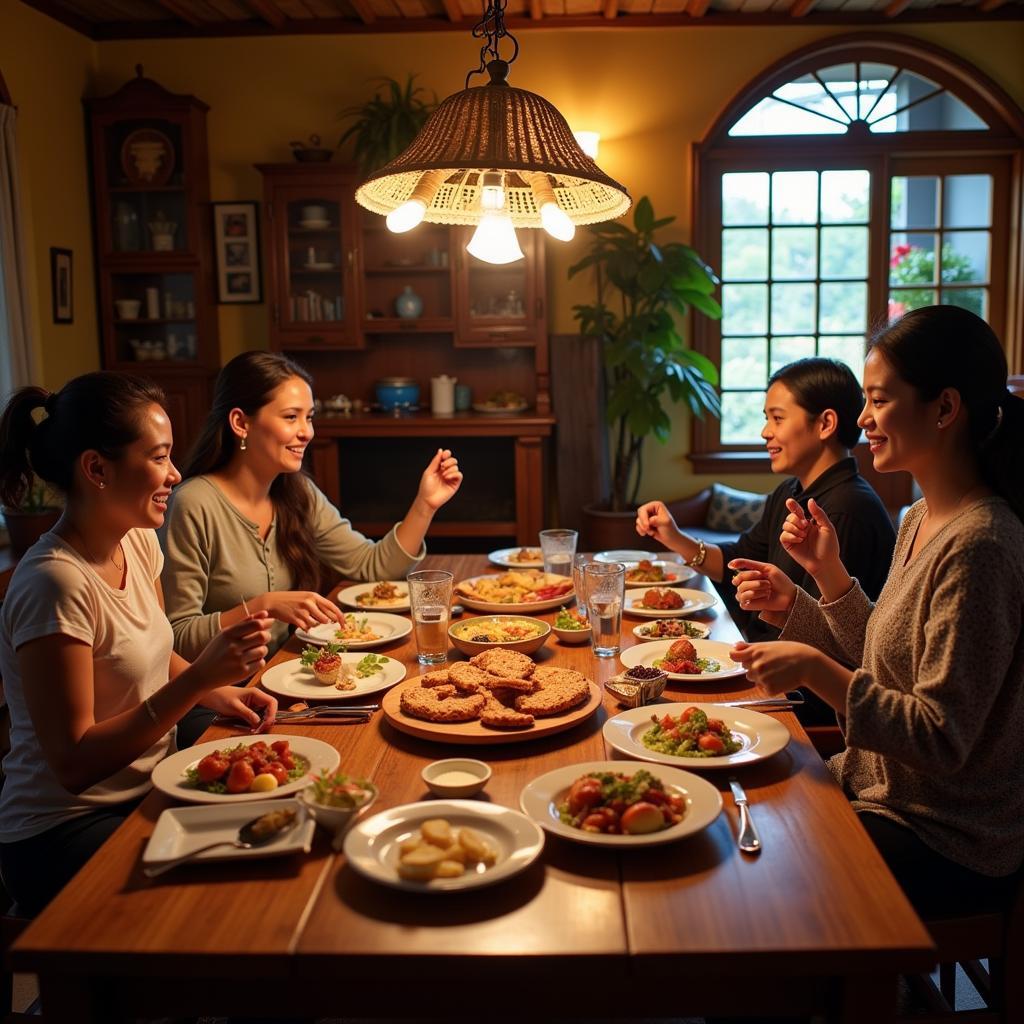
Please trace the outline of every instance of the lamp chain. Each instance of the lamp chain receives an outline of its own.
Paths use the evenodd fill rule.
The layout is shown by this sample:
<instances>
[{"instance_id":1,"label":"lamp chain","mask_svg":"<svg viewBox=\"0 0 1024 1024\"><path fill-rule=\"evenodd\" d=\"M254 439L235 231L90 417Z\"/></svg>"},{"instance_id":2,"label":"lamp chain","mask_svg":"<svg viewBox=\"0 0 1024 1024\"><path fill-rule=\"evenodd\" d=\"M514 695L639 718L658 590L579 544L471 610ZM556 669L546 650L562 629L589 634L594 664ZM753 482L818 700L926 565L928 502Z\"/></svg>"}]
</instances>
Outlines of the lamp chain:
<instances>
[{"instance_id":1,"label":"lamp chain","mask_svg":"<svg viewBox=\"0 0 1024 1024\"><path fill-rule=\"evenodd\" d=\"M514 62L519 52L519 45L515 36L507 30L504 21L504 13L507 6L507 0L483 0L484 7L481 19L472 29L473 38L486 40L480 51L480 62L478 68L467 72L465 88L469 88L470 79L476 74L485 74L489 62L502 59L499 52L501 40L506 37L513 45L512 55L505 61L509 65Z\"/></svg>"}]
</instances>

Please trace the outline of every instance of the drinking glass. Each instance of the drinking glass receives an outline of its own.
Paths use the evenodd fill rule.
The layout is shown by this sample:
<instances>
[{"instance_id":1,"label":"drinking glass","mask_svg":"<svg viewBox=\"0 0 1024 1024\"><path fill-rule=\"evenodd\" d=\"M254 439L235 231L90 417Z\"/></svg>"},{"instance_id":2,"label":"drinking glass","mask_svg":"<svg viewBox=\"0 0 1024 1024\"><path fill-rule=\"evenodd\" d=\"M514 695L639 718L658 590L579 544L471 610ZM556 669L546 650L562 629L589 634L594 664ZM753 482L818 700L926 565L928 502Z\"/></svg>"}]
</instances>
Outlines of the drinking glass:
<instances>
[{"instance_id":1,"label":"drinking glass","mask_svg":"<svg viewBox=\"0 0 1024 1024\"><path fill-rule=\"evenodd\" d=\"M565 529L550 529L540 531L539 538L543 556L544 572L564 576L571 576L573 560L577 542L577 531Z\"/></svg>"},{"instance_id":2,"label":"drinking glass","mask_svg":"<svg viewBox=\"0 0 1024 1024\"><path fill-rule=\"evenodd\" d=\"M621 563L596 563L590 562L583 567L584 585L592 633L594 654L600 657L612 657L619 653L621 641L622 612L625 588L625 566Z\"/></svg>"},{"instance_id":3,"label":"drinking glass","mask_svg":"<svg viewBox=\"0 0 1024 1024\"><path fill-rule=\"evenodd\" d=\"M584 554L574 555L572 575L576 597L577 613L584 619L588 619L588 612L583 569L591 560L591 556Z\"/></svg>"},{"instance_id":4,"label":"drinking glass","mask_svg":"<svg viewBox=\"0 0 1024 1024\"><path fill-rule=\"evenodd\" d=\"M443 663L447 660L448 644L448 629L453 588L453 573L442 570L420 570L408 574L407 578L417 651L417 660L424 665Z\"/></svg>"}]
</instances>

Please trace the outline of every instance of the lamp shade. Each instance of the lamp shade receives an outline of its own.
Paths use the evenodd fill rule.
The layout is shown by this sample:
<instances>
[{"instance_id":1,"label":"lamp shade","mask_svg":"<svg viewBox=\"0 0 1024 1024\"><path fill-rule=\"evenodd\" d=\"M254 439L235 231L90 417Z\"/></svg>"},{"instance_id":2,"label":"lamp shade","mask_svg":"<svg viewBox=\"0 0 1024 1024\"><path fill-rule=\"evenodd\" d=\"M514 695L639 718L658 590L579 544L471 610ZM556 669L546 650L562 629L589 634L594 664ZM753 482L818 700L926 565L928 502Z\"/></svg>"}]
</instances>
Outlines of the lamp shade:
<instances>
[{"instance_id":1,"label":"lamp shade","mask_svg":"<svg viewBox=\"0 0 1024 1024\"><path fill-rule=\"evenodd\" d=\"M406 150L388 164L373 173L356 191L356 200L368 210L385 216L409 200L426 172L439 172L437 188L427 205L423 219L433 223L468 225L479 223L482 215L480 196L482 174L492 170L504 171L505 210L515 227L542 228L540 209L530 179L537 171L548 175L559 207L578 226L616 218L628 210L632 202L625 187L604 173L581 149L564 117L544 97L507 85L508 63L495 59L486 66L491 79L486 85L466 88L442 101Z\"/></svg>"}]
</instances>

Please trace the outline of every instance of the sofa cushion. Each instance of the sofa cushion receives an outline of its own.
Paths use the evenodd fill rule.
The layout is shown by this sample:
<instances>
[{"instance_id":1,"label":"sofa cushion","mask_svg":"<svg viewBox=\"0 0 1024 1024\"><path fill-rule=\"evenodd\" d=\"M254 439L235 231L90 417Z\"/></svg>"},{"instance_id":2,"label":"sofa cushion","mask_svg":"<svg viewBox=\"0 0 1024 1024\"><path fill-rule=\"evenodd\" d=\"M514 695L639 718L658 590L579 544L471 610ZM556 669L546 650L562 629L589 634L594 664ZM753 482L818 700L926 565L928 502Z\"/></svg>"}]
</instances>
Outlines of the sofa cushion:
<instances>
[{"instance_id":1,"label":"sofa cushion","mask_svg":"<svg viewBox=\"0 0 1024 1024\"><path fill-rule=\"evenodd\" d=\"M738 533L748 529L757 523L762 515L767 495L735 489L715 482L712 486L712 492L705 525L710 530L729 533Z\"/></svg>"}]
</instances>

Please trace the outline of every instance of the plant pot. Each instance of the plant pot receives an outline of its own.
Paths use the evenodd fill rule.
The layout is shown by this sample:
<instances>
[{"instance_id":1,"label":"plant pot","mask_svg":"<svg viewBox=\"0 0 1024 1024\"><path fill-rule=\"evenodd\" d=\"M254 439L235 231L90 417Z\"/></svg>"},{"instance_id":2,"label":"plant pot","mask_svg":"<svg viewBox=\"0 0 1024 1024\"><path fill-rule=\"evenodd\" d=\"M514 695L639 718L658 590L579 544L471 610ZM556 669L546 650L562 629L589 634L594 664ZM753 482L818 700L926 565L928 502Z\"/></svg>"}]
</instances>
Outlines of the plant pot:
<instances>
[{"instance_id":1,"label":"plant pot","mask_svg":"<svg viewBox=\"0 0 1024 1024\"><path fill-rule=\"evenodd\" d=\"M329 162L333 155L334 150L323 148L306 148L293 150L293 155L296 160L300 162Z\"/></svg>"},{"instance_id":2,"label":"plant pot","mask_svg":"<svg viewBox=\"0 0 1024 1024\"><path fill-rule=\"evenodd\" d=\"M24 553L46 532L54 527L62 514L62 508L48 508L35 512L27 512L5 508L3 512L7 527L12 551L19 554Z\"/></svg>"},{"instance_id":3,"label":"plant pot","mask_svg":"<svg viewBox=\"0 0 1024 1024\"><path fill-rule=\"evenodd\" d=\"M581 532L581 549L596 552L607 550L624 549L639 549L651 551L664 550L650 538L640 537L635 530L636 510L620 511L610 511L594 504L585 506L582 511Z\"/></svg>"}]
</instances>

